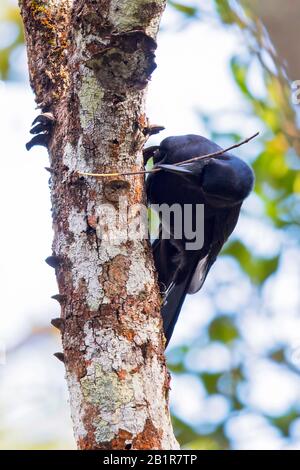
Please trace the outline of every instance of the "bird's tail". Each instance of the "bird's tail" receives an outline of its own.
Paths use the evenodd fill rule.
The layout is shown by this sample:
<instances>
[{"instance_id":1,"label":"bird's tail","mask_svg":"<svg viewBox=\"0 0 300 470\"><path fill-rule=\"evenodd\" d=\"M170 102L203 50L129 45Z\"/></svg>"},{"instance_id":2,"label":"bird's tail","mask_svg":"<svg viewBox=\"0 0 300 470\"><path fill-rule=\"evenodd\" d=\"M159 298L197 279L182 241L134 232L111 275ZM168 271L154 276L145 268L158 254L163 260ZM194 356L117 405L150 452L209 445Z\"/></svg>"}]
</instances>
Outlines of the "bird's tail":
<instances>
[{"instance_id":1,"label":"bird's tail","mask_svg":"<svg viewBox=\"0 0 300 470\"><path fill-rule=\"evenodd\" d=\"M161 312L163 320L163 326L166 339L166 348L173 333L174 328L178 318L195 270L196 265L191 265L189 275L185 277L183 281L170 287L172 280L172 271L170 268L172 263L171 259L171 255L173 248L169 240L165 239L156 239L152 246L155 265L159 276L159 283L162 289L162 295L167 288L168 293L165 297Z\"/></svg>"},{"instance_id":2,"label":"bird's tail","mask_svg":"<svg viewBox=\"0 0 300 470\"><path fill-rule=\"evenodd\" d=\"M163 324L166 341L166 348L171 338L182 307L184 301L186 296L190 280L186 278L181 284L177 284L173 286L168 295L162 307L161 312L163 320Z\"/></svg>"}]
</instances>

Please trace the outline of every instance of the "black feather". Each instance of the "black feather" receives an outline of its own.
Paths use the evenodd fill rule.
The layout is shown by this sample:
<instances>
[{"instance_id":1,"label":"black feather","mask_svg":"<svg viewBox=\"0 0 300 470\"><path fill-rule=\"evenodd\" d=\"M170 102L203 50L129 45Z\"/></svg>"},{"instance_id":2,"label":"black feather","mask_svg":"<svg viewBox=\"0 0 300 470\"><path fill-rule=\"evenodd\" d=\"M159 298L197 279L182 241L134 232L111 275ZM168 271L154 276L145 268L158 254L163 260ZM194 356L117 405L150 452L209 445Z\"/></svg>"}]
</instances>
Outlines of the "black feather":
<instances>
[{"instance_id":1,"label":"black feather","mask_svg":"<svg viewBox=\"0 0 300 470\"><path fill-rule=\"evenodd\" d=\"M204 242L202 247L195 250L187 249L187 243L191 241L184 235L184 219L181 227L183 235L180 239L175 236L174 219L168 219L160 212L160 223L159 238L153 243L153 250L154 260L162 292L167 291L162 311L165 335L168 343L171 337L183 303L187 293L195 293L201 288L211 267L215 261L224 244L236 226L243 200L247 197L253 187L254 177L252 170L245 162L228 153L195 161L179 166L173 165L198 156L204 156L222 149L215 143L201 136L192 135L165 138L152 154L154 159L154 168L161 168L160 172L150 173L146 183L148 200L151 205L179 205L185 215L184 206L188 204L191 208L190 219L191 226L196 228L196 207L200 204L204 204L204 219L203 224ZM170 239L163 239L167 235Z\"/></svg>"}]
</instances>

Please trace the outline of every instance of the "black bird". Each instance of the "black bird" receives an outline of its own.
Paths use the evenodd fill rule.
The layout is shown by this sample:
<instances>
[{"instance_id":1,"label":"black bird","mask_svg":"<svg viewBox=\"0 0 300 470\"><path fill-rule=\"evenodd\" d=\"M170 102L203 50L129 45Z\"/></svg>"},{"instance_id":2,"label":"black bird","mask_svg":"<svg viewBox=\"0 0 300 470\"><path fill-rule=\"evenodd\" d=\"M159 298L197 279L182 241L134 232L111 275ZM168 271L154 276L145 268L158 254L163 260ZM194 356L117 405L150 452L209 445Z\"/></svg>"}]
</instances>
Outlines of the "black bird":
<instances>
[{"instance_id":1,"label":"black bird","mask_svg":"<svg viewBox=\"0 0 300 470\"><path fill-rule=\"evenodd\" d=\"M149 174L146 183L148 201L158 211L157 205L167 204L169 207L176 203L184 215L179 225L168 212L159 211L160 221L159 238L152 244L155 265L158 273L158 278L164 297L162 312L164 331L167 345L171 337L186 295L196 293L202 286L210 269L225 242L236 226L243 200L247 197L253 188L254 176L252 169L243 161L229 153L202 159L176 166L176 164L198 156L202 156L222 150L217 144L201 136L195 135L185 135L165 138L159 146L147 148L144 152L145 164L153 156L154 168L160 171ZM199 224L197 225L197 207L200 203L204 205L204 215L201 228L204 235L203 245L193 250L186 244L196 240L196 233L193 240L184 233L185 223L189 224L193 231L199 232ZM190 209L186 215L184 206L189 205Z\"/></svg>"}]
</instances>

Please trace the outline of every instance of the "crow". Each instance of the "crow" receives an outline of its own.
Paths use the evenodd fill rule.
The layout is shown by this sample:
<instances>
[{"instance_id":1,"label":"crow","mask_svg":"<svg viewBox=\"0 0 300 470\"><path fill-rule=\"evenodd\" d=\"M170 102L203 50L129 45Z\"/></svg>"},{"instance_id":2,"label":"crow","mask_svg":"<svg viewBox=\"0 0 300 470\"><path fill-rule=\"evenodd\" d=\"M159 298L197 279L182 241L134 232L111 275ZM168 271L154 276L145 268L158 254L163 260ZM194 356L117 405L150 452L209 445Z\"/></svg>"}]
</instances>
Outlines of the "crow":
<instances>
[{"instance_id":1,"label":"crow","mask_svg":"<svg viewBox=\"0 0 300 470\"><path fill-rule=\"evenodd\" d=\"M218 145L202 136L192 135L167 137L159 146L146 148L144 152L145 165L149 159L153 158L155 172L150 173L146 181L147 200L150 206L158 212L160 221L158 238L152 244L153 255L159 283L164 296L162 307L163 326L167 346L170 340L186 295L198 292L202 286L210 269L226 241L236 226L242 204L253 188L254 176L252 169L242 160L227 152L216 156L206 157L186 163L180 163L195 157L203 156L223 150ZM205 210L199 212L199 207Z\"/></svg>"}]
</instances>

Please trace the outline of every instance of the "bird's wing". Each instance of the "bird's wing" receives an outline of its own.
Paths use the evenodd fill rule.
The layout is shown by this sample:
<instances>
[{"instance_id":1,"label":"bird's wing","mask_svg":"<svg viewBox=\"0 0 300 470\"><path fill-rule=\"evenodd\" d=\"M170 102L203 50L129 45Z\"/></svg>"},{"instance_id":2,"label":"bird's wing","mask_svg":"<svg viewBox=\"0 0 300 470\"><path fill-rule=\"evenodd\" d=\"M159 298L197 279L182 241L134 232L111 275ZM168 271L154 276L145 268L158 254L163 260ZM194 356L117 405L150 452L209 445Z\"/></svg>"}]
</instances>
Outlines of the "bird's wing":
<instances>
[{"instance_id":1,"label":"bird's wing","mask_svg":"<svg viewBox=\"0 0 300 470\"><path fill-rule=\"evenodd\" d=\"M199 291L201 288L205 280L209 270L212 264L210 258L209 254L199 261L194 272L191 280L189 285L187 289L187 293L189 294L193 294Z\"/></svg>"},{"instance_id":2,"label":"bird's wing","mask_svg":"<svg viewBox=\"0 0 300 470\"><path fill-rule=\"evenodd\" d=\"M203 285L204 282L211 267L215 261L224 244L234 229L238 220L241 204L239 205L219 211L215 218L213 234L214 232L214 237L212 241L207 255L199 261L196 267L186 293L193 294L199 291Z\"/></svg>"}]
</instances>

